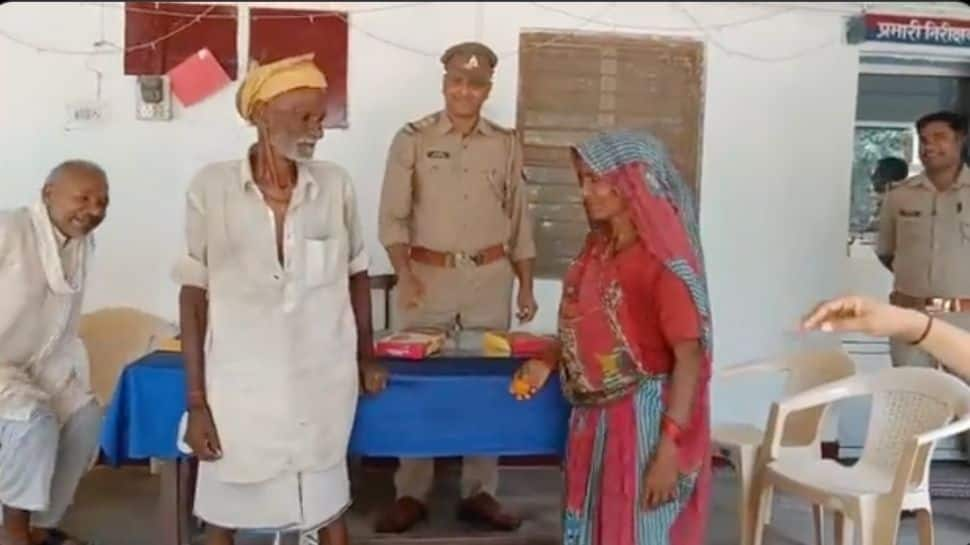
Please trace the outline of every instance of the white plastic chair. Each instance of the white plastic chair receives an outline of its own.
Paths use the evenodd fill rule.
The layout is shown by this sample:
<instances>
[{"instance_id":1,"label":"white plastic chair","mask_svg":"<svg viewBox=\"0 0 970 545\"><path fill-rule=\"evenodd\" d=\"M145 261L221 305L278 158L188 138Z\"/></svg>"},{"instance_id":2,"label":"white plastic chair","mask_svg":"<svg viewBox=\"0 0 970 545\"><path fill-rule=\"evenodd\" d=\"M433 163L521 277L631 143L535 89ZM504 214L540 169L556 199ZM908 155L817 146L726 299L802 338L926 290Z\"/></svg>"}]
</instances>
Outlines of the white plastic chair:
<instances>
[{"instance_id":1,"label":"white plastic chair","mask_svg":"<svg viewBox=\"0 0 970 545\"><path fill-rule=\"evenodd\" d=\"M851 376L855 371L854 362L844 351L834 349L798 353L787 357L748 364L739 365L720 370L715 374L718 380L740 377L755 374L782 373L787 375L782 396L787 397L823 384ZM765 437L764 429L745 423L721 423L712 427L712 440L715 447L726 454L738 477L739 485L738 513L739 541L740 545L747 545L751 542L752 504L751 489L761 446ZM784 430L781 455L821 457L821 430L826 414L823 408L805 411L791 417ZM822 508L814 509L817 542L821 544L822 526Z\"/></svg>"},{"instance_id":2,"label":"white plastic chair","mask_svg":"<svg viewBox=\"0 0 970 545\"><path fill-rule=\"evenodd\" d=\"M129 307L109 307L81 316L79 327L79 336L83 342L88 353L90 364L90 382L96 398L103 407L111 401L118 379L127 365L154 351L160 342L177 334L177 328L172 324L157 316Z\"/></svg>"},{"instance_id":3,"label":"white plastic chair","mask_svg":"<svg viewBox=\"0 0 970 545\"><path fill-rule=\"evenodd\" d=\"M818 387L773 405L762 455L763 470L756 477L755 490L758 500L755 506L754 545L761 545L768 504L775 489L788 493L835 512L836 544L843 545L854 543L854 525L860 527L861 545L896 545L901 510L917 511L921 545L934 544L932 513L929 492L929 470L936 441L970 430L970 387L954 376L928 368L891 368L872 374L858 375ZM844 466L832 460L795 459L781 455L781 437L791 414L809 408L825 407L837 401L858 396L872 396L872 408L867 436L861 458L853 466Z\"/></svg>"},{"instance_id":4,"label":"white plastic chair","mask_svg":"<svg viewBox=\"0 0 970 545\"><path fill-rule=\"evenodd\" d=\"M156 350L161 342L176 335L178 331L176 326L157 316L129 307L108 307L81 316L78 333L88 354L89 364L89 379L92 390L97 401L102 407L106 407L110 402L121 374L127 365ZM153 458L150 462L152 474L158 473L158 463Z\"/></svg>"}]
</instances>

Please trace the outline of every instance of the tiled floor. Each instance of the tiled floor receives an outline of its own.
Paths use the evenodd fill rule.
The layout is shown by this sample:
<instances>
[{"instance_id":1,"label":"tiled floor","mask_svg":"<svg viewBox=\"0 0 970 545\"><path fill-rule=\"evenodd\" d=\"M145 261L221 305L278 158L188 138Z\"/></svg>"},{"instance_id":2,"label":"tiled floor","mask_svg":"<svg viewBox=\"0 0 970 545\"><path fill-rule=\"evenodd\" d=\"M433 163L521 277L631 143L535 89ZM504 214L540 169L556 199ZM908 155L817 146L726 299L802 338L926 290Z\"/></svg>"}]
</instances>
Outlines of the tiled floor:
<instances>
[{"instance_id":1,"label":"tiled floor","mask_svg":"<svg viewBox=\"0 0 970 545\"><path fill-rule=\"evenodd\" d=\"M550 545L557 543L558 530L559 477L555 469L537 468L503 468L501 497L528 519L519 532L504 535L472 533L463 528L453 517L457 492L457 473L452 469L443 470L432 504L431 520L403 538L378 537L371 532L370 526L382 502L391 495L390 475L384 470L357 470L354 481L356 503L351 513L351 532L355 545L435 544ZM66 526L80 536L94 540L100 545L157 545L159 541L155 511L158 480L141 467L119 469L97 468L84 480ZM814 543L809 509L790 498L776 498L773 526L765 545L797 545ZM728 469L717 473L709 545L735 545L737 532L734 476ZM936 545L966 545L970 540L970 501L940 500L935 503ZM916 545L915 526L911 518L902 523L899 545ZM248 545L267 542L261 538L241 536L238 543Z\"/></svg>"}]
</instances>

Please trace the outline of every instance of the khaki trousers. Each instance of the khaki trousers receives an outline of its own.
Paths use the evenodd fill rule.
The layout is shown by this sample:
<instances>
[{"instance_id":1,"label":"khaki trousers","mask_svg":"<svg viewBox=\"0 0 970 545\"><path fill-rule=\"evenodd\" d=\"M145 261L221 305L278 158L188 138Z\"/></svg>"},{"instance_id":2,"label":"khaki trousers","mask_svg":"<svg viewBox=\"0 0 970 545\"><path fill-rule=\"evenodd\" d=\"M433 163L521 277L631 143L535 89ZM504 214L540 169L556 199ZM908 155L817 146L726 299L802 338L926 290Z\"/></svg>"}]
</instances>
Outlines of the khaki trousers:
<instances>
[{"instance_id":1,"label":"khaki trousers","mask_svg":"<svg viewBox=\"0 0 970 545\"><path fill-rule=\"evenodd\" d=\"M890 340L890 347L892 363L894 367L912 366L937 368L945 371L941 364L932 356L921 348L902 341ZM960 328L970 331L970 313L942 313L934 315L935 319L944 321ZM966 459L970 463L970 433L965 433L958 441Z\"/></svg>"},{"instance_id":2,"label":"khaki trousers","mask_svg":"<svg viewBox=\"0 0 970 545\"><path fill-rule=\"evenodd\" d=\"M482 330L486 329L507 330L510 323L514 274L510 263L505 259L484 266L465 269L442 268L412 262L412 269L425 288L425 295L421 305L415 309L406 309L398 303L403 327L436 327L450 331L456 328ZM399 460L399 467L394 478L397 497L410 497L426 502L433 486L434 474L434 459L405 458ZM467 456L463 458L461 480L461 496L467 498L483 492L495 496L498 483L498 459L493 457Z\"/></svg>"}]
</instances>

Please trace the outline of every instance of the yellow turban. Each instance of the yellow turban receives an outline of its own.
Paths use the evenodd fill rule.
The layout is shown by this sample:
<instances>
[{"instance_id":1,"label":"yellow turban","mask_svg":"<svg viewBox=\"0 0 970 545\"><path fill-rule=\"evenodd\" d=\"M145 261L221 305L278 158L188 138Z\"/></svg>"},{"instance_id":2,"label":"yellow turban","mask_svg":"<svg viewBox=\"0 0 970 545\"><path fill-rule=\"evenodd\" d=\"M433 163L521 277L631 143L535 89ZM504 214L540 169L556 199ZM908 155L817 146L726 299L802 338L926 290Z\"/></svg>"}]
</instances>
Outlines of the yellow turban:
<instances>
[{"instance_id":1,"label":"yellow turban","mask_svg":"<svg viewBox=\"0 0 970 545\"><path fill-rule=\"evenodd\" d=\"M327 89L326 77L314 62L314 53L308 53L303 55L287 58L268 64L251 68L237 93L236 100L237 110L246 121L252 122L251 118L255 105L260 102L269 100L287 91L302 88L310 88Z\"/></svg>"}]
</instances>

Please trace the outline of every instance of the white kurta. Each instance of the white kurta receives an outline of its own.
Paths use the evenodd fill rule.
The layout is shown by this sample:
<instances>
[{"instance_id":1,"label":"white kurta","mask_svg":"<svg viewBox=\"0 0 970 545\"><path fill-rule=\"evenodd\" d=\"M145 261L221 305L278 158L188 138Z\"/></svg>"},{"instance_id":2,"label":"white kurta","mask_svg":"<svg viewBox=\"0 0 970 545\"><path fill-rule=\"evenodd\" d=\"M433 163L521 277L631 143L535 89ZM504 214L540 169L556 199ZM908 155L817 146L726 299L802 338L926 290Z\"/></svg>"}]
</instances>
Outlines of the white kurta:
<instances>
[{"instance_id":1,"label":"white kurta","mask_svg":"<svg viewBox=\"0 0 970 545\"><path fill-rule=\"evenodd\" d=\"M206 392L223 450L222 459L200 464L196 508L197 515L211 523L230 528L310 528L331 520L349 504L349 482L346 476L346 454L358 396L356 327L349 292L349 276L367 269L367 259L350 176L335 163L311 162L299 165L297 183L284 226L284 264L277 259L274 219L253 179L248 159L208 165L191 182L187 197L187 252L174 269L178 283L207 289L209 314L205 348Z\"/></svg>"},{"instance_id":2,"label":"white kurta","mask_svg":"<svg viewBox=\"0 0 970 545\"><path fill-rule=\"evenodd\" d=\"M62 425L79 409L93 399L90 389L87 353L77 334L87 266L93 246L93 238L66 240L54 227L43 204L39 203L32 207L0 212L0 342L0 418L26 421L39 406L49 406Z\"/></svg>"}]
</instances>

